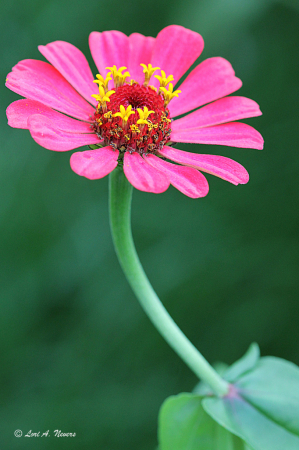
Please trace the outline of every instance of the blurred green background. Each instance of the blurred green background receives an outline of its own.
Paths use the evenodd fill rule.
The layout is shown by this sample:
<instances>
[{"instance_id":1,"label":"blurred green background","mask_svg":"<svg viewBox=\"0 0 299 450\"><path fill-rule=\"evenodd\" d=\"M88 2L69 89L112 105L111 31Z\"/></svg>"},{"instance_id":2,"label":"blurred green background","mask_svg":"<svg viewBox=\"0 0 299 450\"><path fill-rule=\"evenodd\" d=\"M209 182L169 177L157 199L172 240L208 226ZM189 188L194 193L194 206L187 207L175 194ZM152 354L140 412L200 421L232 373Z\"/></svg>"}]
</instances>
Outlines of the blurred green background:
<instances>
[{"instance_id":1,"label":"blurred green background","mask_svg":"<svg viewBox=\"0 0 299 450\"><path fill-rule=\"evenodd\" d=\"M261 132L265 139L265 151L211 146L178 146L182 149L231 157L244 165L252 176L249 185L236 187L209 175L210 193L205 199L191 200L171 187L163 196L133 191L133 231L140 257L151 281L168 310L187 335L211 362L220 361L231 363L243 354L253 340L260 344L263 355L272 354L299 363L298 243L299 99L299 5L297 1L236 0L142 1L12 0L0 2L1 59L1 194L1 297L0 320L1 386L0 437L2 449L48 449L153 450L156 445L157 414L161 403L169 395L192 390L198 380L161 338L141 309L122 273L113 249L108 222L108 178L92 181L79 177L69 169L69 152L59 154L40 147L31 139L28 131L8 128L4 109L19 96L4 88L5 76L18 61L26 58L43 59L36 46L60 39L71 42L84 52L95 72L88 47L88 36L91 31L117 29L127 34L135 32L156 36L160 29L170 24L179 24L203 34L206 46L200 59L221 55L231 62L244 87L236 94L252 98L260 104L264 116L246 121ZM78 434L75 438L15 438L14 429L37 432L57 429Z\"/></svg>"}]
</instances>

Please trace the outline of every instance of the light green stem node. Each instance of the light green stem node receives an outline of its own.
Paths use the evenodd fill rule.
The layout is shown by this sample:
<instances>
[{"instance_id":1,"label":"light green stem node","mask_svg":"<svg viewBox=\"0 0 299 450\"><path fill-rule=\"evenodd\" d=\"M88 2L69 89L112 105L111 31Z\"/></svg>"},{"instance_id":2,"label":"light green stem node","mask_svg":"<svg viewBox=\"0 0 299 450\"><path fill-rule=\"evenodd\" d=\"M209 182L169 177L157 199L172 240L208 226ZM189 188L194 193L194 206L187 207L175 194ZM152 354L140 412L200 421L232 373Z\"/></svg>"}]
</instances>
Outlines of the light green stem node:
<instances>
[{"instance_id":1,"label":"light green stem node","mask_svg":"<svg viewBox=\"0 0 299 450\"><path fill-rule=\"evenodd\" d=\"M164 307L153 289L147 277L139 260L133 241L131 229L131 208L132 186L125 177L122 167L117 167L110 175L109 183L110 199L110 222L113 240L115 248L119 261L129 283L142 306L154 325L171 347L197 376L208 384L216 395L223 396L228 393L229 384L223 380L184 334L173 320Z\"/></svg>"}]
</instances>

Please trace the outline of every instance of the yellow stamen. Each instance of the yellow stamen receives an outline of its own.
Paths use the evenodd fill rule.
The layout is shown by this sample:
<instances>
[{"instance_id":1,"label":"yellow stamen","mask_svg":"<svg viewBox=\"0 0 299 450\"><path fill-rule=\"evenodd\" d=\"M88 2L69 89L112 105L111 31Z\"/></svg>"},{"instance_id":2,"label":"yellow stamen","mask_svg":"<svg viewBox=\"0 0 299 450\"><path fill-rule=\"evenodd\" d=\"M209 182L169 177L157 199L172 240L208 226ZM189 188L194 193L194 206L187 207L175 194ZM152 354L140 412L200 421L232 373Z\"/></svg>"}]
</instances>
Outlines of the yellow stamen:
<instances>
[{"instance_id":1,"label":"yellow stamen","mask_svg":"<svg viewBox=\"0 0 299 450\"><path fill-rule=\"evenodd\" d=\"M140 118L137 120L137 124L148 124L150 123L146 120L150 114L154 113L154 111L149 111L147 107L145 106L143 111L141 108L137 108L138 113Z\"/></svg>"},{"instance_id":2,"label":"yellow stamen","mask_svg":"<svg viewBox=\"0 0 299 450\"><path fill-rule=\"evenodd\" d=\"M127 71L123 74L119 75L119 85L123 85L126 81L127 77L130 77L130 73Z\"/></svg>"},{"instance_id":3,"label":"yellow stamen","mask_svg":"<svg viewBox=\"0 0 299 450\"><path fill-rule=\"evenodd\" d=\"M122 72L127 68L124 66L123 66L118 69L117 69L115 65L112 67L107 67L105 68L111 70L111 71L114 81L115 88L116 87L122 86L126 81L126 77L130 77L130 75L128 71L123 74Z\"/></svg>"},{"instance_id":4,"label":"yellow stamen","mask_svg":"<svg viewBox=\"0 0 299 450\"><path fill-rule=\"evenodd\" d=\"M169 75L167 78L165 73L162 69L161 71L161 76L157 75L155 75L155 79L156 78L159 80L160 84L160 88L162 87L166 87L168 83L174 80L174 79L173 75Z\"/></svg>"},{"instance_id":5,"label":"yellow stamen","mask_svg":"<svg viewBox=\"0 0 299 450\"><path fill-rule=\"evenodd\" d=\"M116 91L112 90L111 90L107 92L106 93L103 87L103 85L99 85L99 94L92 94L91 96L95 98L96 100L102 104L103 104L106 102L110 102L110 98L109 97Z\"/></svg>"},{"instance_id":6,"label":"yellow stamen","mask_svg":"<svg viewBox=\"0 0 299 450\"><path fill-rule=\"evenodd\" d=\"M140 130L138 126L134 124L133 123L130 127L131 131L135 133L140 133Z\"/></svg>"},{"instance_id":7,"label":"yellow stamen","mask_svg":"<svg viewBox=\"0 0 299 450\"><path fill-rule=\"evenodd\" d=\"M105 80L104 77L102 75L98 74L96 75L97 79L98 80L94 80L93 82L103 86L106 93L107 90L108 92L108 82L112 79L110 75L111 75L111 72L107 73Z\"/></svg>"},{"instance_id":8,"label":"yellow stamen","mask_svg":"<svg viewBox=\"0 0 299 450\"><path fill-rule=\"evenodd\" d=\"M116 75L118 70L117 69L115 65L112 67L106 67L106 69L110 69L111 71L111 75L112 73L113 79Z\"/></svg>"},{"instance_id":9,"label":"yellow stamen","mask_svg":"<svg viewBox=\"0 0 299 450\"><path fill-rule=\"evenodd\" d=\"M179 90L177 90L173 92L173 84L171 83L169 83L168 90L164 87L160 87L160 89L163 93L164 99L165 100L164 102L165 106L170 102L172 98L177 97L178 97L178 94L182 92Z\"/></svg>"},{"instance_id":10,"label":"yellow stamen","mask_svg":"<svg viewBox=\"0 0 299 450\"><path fill-rule=\"evenodd\" d=\"M147 86L151 77L156 70L160 70L160 68L158 67L152 67L152 65L150 64L146 65L142 63L140 64L143 68L143 72L145 75L144 87L145 86Z\"/></svg>"},{"instance_id":11,"label":"yellow stamen","mask_svg":"<svg viewBox=\"0 0 299 450\"><path fill-rule=\"evenodd\" d=\"M113 114L113 117L118 117L118 116L122 118L124 124L126 124L131 114L135 114L135 111L132 111L132 107L133 106L129 105L126 110L125 107L122 105L120 105L120 112Z\"/></svg>"},{"instance_id":12,"label":"yellow stamen","mask_svg":"<svg viewBox=\"0 0 299 450\"><path fill-rule=\"evenodd\" d=\"M158 124L154 124L150 121L148 121L148 130L151 131L152 129L156 129L158 126Z\"/></svg>"},{"instance_id":13,"label":"yellow stamen","mask_svg":"<svg viewBox=\"0 0 299 450\"><path fill-rule=\"evenodd\" d=\"M113 116L112 111L108 111L108 112L104 114L104 118L111 119Z\"/></svg>"}]
</instances>

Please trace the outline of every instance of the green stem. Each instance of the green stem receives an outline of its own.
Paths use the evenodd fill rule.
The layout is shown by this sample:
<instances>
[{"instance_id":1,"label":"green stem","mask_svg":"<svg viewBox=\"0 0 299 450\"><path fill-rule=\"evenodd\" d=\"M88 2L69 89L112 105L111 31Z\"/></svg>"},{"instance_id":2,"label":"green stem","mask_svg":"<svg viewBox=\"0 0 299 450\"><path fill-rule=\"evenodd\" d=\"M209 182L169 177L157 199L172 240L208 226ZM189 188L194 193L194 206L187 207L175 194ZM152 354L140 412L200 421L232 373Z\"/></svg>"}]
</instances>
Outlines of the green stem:
<instances>
[{"instance_id":1,"label":"green stem","mask_svg":"<svg viewBox=\"0 0 299 450\"><path fill-rule=\"evenodd\" d=\"M228 392L228 383L220 377L217 373L201 354L187 338L173 320L164 307L153 289L143 269L136 252L132 236L131 227L131 208L132 186L127 180L123 172L122 167L117 167L110 175L110 222L114 244L119 261L130 285L145 311L155 326L168 343L181 358L197 376L209 384L214 393L219 396L225 396Z\"/></svg>"}]
</instances>

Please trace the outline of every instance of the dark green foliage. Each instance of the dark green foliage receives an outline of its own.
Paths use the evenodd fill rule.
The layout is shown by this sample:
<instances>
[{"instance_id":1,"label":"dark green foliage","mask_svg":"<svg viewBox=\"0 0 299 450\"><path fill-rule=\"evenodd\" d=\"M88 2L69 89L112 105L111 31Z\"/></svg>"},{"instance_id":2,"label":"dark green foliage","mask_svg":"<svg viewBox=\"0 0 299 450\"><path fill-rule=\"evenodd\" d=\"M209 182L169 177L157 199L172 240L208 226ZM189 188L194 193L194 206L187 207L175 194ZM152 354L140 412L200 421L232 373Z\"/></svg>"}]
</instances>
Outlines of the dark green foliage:
<instances>
[{"instance_id":1,"label":"dark green foliage","mask_svg":"<svg viewBox=\"0 0 299 450\"><path fill-rule=\"evenodd\" d=\"M258 341L263 355L272 354L299 363L298 290L298 202L299 141L298 126L299 80L298 72L299 11L295 1L225 0L150 2L55 0L2 1L0 6L1 72L3 81L13 65L23 58L42 58L36 46L60 39L71 42L85 52L94 70L88 48L88 33L93 30L118 29L128 34L135 31L155 36L161 28L174 22L202 33L206 45L202 57L222 56L230 60L244 85L237 94L252 98L260 104L264 116L246 121L262 133L266 143L264 151L211 146L182 146L178 148L199 152L224 155L235 159L248 169L251 179L248 185L236 187L209 175L210 193L205 199L191 200L172 188L158 196L133 191L133 231L140 258L154 287L171 314L187 335L209 360L231 363L244 353L250 342ZM74 174L69 167L70 152L58 154L39 147L26 131L10 129L6 124L4 108L19 97L1 85L1 200L0 221L2 266L0 273L1 293L0 324L1 448L5 449L152 450L156 447L157 414L164 398L182 391L192 391L197 380L156 332L139 306L122 273L113 250L108 221L108 179L89 181ZM19 439L12 436L15 429L35 432L59 429L77 433L76 438Z\"/></svg>"}]
</instances>

